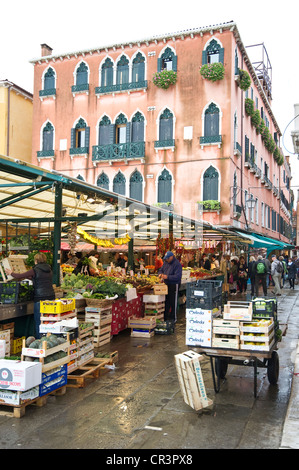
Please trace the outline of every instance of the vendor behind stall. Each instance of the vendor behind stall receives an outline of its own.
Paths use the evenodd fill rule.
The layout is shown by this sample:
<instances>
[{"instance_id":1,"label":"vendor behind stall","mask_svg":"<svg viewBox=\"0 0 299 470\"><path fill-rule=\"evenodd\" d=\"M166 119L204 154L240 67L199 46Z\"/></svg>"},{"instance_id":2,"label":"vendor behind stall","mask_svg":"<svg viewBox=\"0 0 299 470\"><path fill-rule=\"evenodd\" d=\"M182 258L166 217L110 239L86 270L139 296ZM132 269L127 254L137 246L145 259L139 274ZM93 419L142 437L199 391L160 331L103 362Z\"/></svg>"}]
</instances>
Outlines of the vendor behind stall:
<instances>
[{"instance_id":1,"label":"vendor behind stall","mask_svg":"<svg viewBox=\"0 0 299 470\"><path fill-rule=\"evenodd\" d=\"M18 280L25 279L32 279L34 288L34 319L35 323L36 339L40 338L39 328L40 324L40 301L49 300L55 300L55 293L53 288L52 279L52 271L50 265L46 263L47 259L45 253L37 253L34 257L35 266L27 272L21 273L14 273L9 269L5 269L6 273L7 274Z\"/></svg>"},{"instance_id":2,"label":"vendor behind stall","mask_svg":"<svg viewBox=\"0 0 299 470\"><path fill-rule=\"evenodd\" d=\"M168 293L165 299L165 305L164 320L170 320L176 322L177 301L178 297L178 292L179 286L181 282L182 272L182 265L174 255L173 252L168 251L164 257L164 263L162 267L159 271L159 276L163 279L165 283L168 287Z\"/></svg>"}]
</instances>

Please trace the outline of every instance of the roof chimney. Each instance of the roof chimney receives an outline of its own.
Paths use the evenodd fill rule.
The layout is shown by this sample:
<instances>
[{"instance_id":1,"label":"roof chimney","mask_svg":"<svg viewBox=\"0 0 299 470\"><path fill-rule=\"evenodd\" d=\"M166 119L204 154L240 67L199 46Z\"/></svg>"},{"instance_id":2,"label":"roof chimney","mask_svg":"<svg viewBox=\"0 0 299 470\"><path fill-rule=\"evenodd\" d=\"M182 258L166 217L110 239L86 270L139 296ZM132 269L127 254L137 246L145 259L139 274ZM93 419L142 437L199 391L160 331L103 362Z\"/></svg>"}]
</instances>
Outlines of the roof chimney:
<instances>
[{"instance_id":1,"label":"roof chimney","mask_svg":"<svg viewBox=\"0 0 299 470\"><path fill-rule=\"evenodd\" d=\"M41 44L41 55L42 57L47 56L53 55L52 54L53 49L51 47L44 43L45 44Z\"/></svg>"}]
</instances>

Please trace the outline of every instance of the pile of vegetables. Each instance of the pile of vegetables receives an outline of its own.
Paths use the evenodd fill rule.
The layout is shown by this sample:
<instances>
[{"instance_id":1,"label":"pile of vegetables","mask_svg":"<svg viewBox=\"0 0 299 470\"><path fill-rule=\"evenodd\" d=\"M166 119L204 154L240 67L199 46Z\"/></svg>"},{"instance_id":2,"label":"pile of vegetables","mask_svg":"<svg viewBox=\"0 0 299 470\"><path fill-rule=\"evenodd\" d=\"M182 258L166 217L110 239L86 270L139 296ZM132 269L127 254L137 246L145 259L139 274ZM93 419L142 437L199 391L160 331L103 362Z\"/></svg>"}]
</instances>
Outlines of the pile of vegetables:
<instances>
[{"instance_id":1,"label":"pile of vegetables","mask_svg":"<svg viewBox=\"0 0 299 470\"><path fill-rule=\"evenodd\" d=\"M26 339L26 346L35 349L43 349L43 343L46 342L47 344L47 350L55 347L66 342L65 338L52 334L48 336L44 336L39 339L35 339L35 338L31 336ZM44 358L44 363L47 364L51 362L56 361L62 358L67 356L66 352L61 350L49 355ZM31 356L25 356L25 361L35 362L39 362L39 358L29 357Z\"/></svg>"},{"instance_id":2,"label":"pile of vegetables","mask_svg":"<svg viewBox=\"0 0 299 470\"><path fill-rule=\"evenodd\" d=\"M99 298L115 297L116 296L121 297L125 295L127 289L126 285L122 283L120 279L110 276L104 276L98 277L90 276L82 274L66 274L62 283L61 286L64 289L81 289L85 291L83 295L84 297ZM70 296L71 292L67 295Z\"/></svg>"}]
</instances>

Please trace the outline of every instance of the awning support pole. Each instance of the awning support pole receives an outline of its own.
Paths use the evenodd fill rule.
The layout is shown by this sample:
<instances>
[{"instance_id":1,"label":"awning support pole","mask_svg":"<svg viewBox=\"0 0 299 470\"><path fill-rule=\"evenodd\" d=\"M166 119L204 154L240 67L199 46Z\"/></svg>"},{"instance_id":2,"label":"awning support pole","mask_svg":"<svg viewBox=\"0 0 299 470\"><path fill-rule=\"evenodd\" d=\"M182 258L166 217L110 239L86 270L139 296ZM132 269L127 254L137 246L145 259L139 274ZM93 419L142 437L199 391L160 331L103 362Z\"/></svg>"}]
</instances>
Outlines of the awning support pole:
<instances>
[{"instance_id":1,"label":"awning support pole","mask_svg":"<svg viewBox=\"0 0 299 470\"><path fill-rule=\"evenodd\" d=\"M55 218L54 229L54 233L53 262L53 284L56 284L56 286L60 286L60 257L61 249L60 251L61 241L61 220L59 220L62 215L62 185L58 183L55 187L55 203L54 214Z\"/></svg>"}]
</instances>

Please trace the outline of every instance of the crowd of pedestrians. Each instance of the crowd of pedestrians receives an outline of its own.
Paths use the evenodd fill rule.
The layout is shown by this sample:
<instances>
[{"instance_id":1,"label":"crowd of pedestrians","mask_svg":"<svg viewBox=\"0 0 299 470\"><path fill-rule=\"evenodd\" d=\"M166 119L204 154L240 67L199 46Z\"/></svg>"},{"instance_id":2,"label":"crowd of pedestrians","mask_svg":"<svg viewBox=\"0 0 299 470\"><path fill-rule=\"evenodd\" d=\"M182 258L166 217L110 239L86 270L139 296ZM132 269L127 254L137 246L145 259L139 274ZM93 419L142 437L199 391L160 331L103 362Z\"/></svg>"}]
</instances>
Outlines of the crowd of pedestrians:
<instances>
[{"instance_id":1,"label":"crowd of pedestrians","mask_svg":"<svg viewBox=\"0 0 299 470\"><path fill-rule=\"evenodd\" d=\"M286 282L288 281L290 289L294 289L299 280L299 258L296 256L290 257L285 255L277 256L273 254L268 258L264 255L250 256L248 265L246 261L245 256L241 255L240 257L234 256L223 255L220 265L220 269L228 276L225 280L229 285L229 290L231 295L244 294L247 292L248 282L249 280L251 296L256 296L261 295L267 296L268 292L277 296L281 296L281 289L287 287Z\"/></svg>"}]
</instances>

